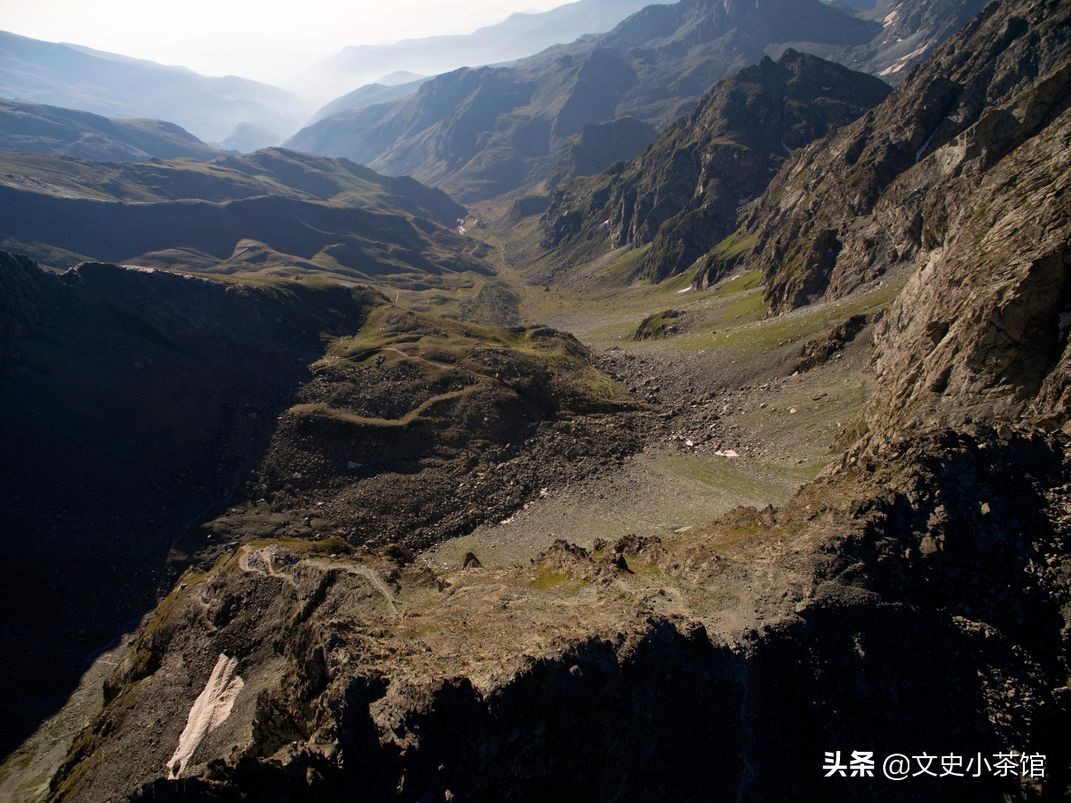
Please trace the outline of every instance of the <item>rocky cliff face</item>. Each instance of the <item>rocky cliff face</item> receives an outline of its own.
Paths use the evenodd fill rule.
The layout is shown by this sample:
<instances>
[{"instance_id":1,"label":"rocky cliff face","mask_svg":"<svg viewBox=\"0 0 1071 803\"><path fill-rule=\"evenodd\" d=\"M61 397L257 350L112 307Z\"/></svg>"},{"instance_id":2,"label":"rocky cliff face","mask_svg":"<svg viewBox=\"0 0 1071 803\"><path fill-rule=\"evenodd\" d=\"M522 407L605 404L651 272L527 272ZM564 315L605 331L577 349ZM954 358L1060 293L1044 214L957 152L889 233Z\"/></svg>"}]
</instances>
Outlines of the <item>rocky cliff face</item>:
<instances>
[{"instance_id":1,"label":"rocky cliff face","mask_svg":"<svg viewBox=\"0 0 1071 803\"><path fill-rule=\"evenodd\" d=\"M750 265L766 273L769 301L780 312L822 297L842 295L893 267L922 265L959 222L953 208L978 187L986 174L1032 137L1060 136L1049 126L1067 102L1066 67L1071 49L1066 33L1069 13L1065 3L1004 2L992 4L924 65L916 69L887 101L848 127L796 154L782 169L744 224L758 238Z\"/></svg>"},{"instance_id":2,"label":"rocky cliff face","mask_svg":"<svg viewBox=\"0 0 1071 803\"><path fill-rule=\"evenodd\" d=\"M891 420L925 423L960 423L965 419L1041 418L1058 427L1068 421L1068 330L1071 320L1071 151L1070 68L1066 68L1025 98L1026 107L989 113L959 141L933 156L930 170L943 172L964 167L958 159L988 147L1003 151L990 134L995 128L1016 138L1025 134L1018 115L1048 117L1064 106L1054 120L978 177L966 173L940 203L931 195L924 207L922 240L927 262L912 276L876 334L878 372L891 390L870 412L871 428L885 428ZM911 178L925 186L920 169ZM1062 97L1062 103L1054 107L1049 102Z\"/></svg>"},{"instance_id":3,"label":"rocky cliff face","mask_svg":"<svg viewBox=\"0 0 1071 803\"><path fill-rule=\"evenodd\" d=\"M671 127L649 150L626 165L617 167L595 187L580 184L559 190L554 205L543 221L546 246L563 250L571 245L584 251L584 241L608 242L609 247L653 245L636 270L656 281L686 270L736 228L738 206L760 195L784 159L795 150L849 122L885 98L890 89L878 79L790 49L776 63L767 58L715 87L694 112Z\"/></svg>"},{"instance_id":4,"label":"rocky cliff face","mask_svg":"<svg viewBox=\"0 0 1071 803\"><path fill-rule=\"evenodd\" d=\"M895 85L907 76L913 67L925 61L946 40L957 33L988 4L984 0L863 0L847 4L860 10L856 13L860 18L880 25L880 32L866 44L851 49L832 51L820 45L807 47L809 52L834 59L848 67L868 71Z\"/></svg>"}]
</instances>

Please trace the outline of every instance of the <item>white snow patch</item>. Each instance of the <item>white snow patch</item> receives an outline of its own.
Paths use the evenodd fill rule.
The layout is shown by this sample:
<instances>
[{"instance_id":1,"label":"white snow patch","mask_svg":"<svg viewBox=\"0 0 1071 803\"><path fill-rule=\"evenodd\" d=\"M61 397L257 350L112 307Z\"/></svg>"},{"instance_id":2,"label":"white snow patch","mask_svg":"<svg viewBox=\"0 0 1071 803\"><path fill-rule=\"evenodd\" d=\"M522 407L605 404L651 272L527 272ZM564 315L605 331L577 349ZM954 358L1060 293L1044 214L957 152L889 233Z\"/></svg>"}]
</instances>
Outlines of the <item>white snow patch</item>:
<instances>
[{"instance_id":1,"label":"white snow patch","mask_svg":"<svg viewBox=\"0 0 1071 803\"><path fill-rule=\"evenodd\" d=\"M923 54L927 48L925 44L914 51L902 57L898 60L894 64L879 72L879 76L893 74L901 71L915 58Z\"/></svg>"},{"instance_id":2,"label":"white snow patch","mask_svg":"<svg viewBox=\"0 0 1071 803\"><path fill-rule=\"evenodd\" d=\"M931 133L923 145L916 153L915 158L915 162L918 163L929 148L935 137L939 128L939 125Z\"/></svg>"},{"instance_id":3,"label":"white snow patch","mask_svg":"<svg viewBox=\"0 0 1071 803\"><path fill-rule=\"evenodd\" d=\"M714 455L730 459L737 459L740 457L739 453L731 449L721 451L716 451Z\"/></svg>"},{"instance_id":4,"label":"white snow patch","mask_svg":"<svg viewBox=\"0 0 1071 803\"><path fill-rule=\"evenodd\" d=\"M180 737L177 749L167 764L169 778L178 778L197 749L208 734L222 725L229 717L236 699L244 686L244 681L237 673L238 661L221 653L206 686L196 700L189 713L186 726Z\"/></svg>"}]
</instances>

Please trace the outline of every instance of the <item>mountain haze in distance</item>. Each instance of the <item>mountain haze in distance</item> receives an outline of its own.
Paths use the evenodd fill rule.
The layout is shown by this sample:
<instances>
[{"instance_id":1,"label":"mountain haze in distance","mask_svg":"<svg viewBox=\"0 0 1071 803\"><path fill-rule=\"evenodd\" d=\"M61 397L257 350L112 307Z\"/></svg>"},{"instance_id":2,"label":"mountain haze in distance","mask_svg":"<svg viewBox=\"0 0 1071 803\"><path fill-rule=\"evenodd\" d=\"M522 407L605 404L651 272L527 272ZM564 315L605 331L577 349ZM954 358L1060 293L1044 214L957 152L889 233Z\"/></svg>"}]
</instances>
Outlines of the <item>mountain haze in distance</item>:
<instances>
[{"instance_id":1,"label":"mountain haze in distance","mask_svg":"<svg viewBox=\"0 0 1071 803\"><path fill-rule=\"evenodd\" d=\"M46 42L0 31L0 98L78 109L109 117L162 119L177 124L209 144L223 143L245 127L261 132L257 146L278 143L306 120L311 110L299 97L282 89L237 77L206 77L180 67L172 67L73 45ZM264 132L269 132L274 142L263 142Z\"/></svg>"},{"instance_id":2,"label":"mountain haze in distance","mask_svg":"<svg viewBox=\"0 0 1071 803\"><path fill-rule=\"evenodd\" d=\"M578 0L542 13L517 13L498 24L481 28L470 34L409 39L386 45L363 45L348 47L336 55L318 64L311 70L307 83L334 90L334 97L374 81L386 70L412 71L424 75L438 74L466 66L471 67L510 61L537 53L553 45L571 43L585 34L598 34L609 30L629 15L647 6L669 2L664 0Z\"/></svg>"},{"instance_id":3,"label":"mountain haze in distance","mask_svg":"<svg viewBox=\"0 0 1071 803\"><path fill-rule=\"evenodd\" d=\"M183 158L211 159L220 155L219 151L207 145L177 125L159 120L139 119L111 119L85 112L38 104L19 103L0 100L0 151L19 151L43 153L112 162L143 161L153 158Z\"/></svg>"},{"instance_id":4,"label":"mountain haze in distance","mask_svg":"<svg viewBox=\"0 0 1071 803\"><path fill-rule=\"evenodd\" d=\"M407 96L418 90L429 78L417 77L408 82L388 84L381 81L364 85L333 100L317 111L309 121L310 126L324 119L348 112L354 112L375 105Z\"/></svg>"}]
</instances>

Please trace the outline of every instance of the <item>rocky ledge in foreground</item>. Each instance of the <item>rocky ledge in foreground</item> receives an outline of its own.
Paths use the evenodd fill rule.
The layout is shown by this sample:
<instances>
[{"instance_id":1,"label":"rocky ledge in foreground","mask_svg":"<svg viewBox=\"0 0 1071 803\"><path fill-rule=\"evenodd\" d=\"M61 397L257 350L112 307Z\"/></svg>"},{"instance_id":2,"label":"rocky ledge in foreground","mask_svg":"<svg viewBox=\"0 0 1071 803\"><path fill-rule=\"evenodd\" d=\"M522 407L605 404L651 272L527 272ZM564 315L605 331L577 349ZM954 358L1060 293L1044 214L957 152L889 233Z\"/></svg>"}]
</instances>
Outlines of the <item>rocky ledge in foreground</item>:
<instances>
[{"instance_id":1,"label":"rocky ledge in foreground","mask_svg":"<svg viewBox=\"0 0 1071 803\"><path fill-rule=\"evenodd\" d=\"M79 740L53 790L60 800L354 800L737 799L849 799L950 800L1057 799L1069 782L1061 733L1067 721L1067 540L1071 523L1071 469L1064 435L981 428L858 448L780 511L741 509L705 532L688 532L666 540L628 537L587 550L559 542L529 568L436 572L402 550L356 551L341 542L252 541L201 573L189 572L161 607L107 685L107 709ZM1048 781L915 779L894 787L821 778L825 750L988 755L1013 749L1049 755Z\"/></svg>"}]
</instances>

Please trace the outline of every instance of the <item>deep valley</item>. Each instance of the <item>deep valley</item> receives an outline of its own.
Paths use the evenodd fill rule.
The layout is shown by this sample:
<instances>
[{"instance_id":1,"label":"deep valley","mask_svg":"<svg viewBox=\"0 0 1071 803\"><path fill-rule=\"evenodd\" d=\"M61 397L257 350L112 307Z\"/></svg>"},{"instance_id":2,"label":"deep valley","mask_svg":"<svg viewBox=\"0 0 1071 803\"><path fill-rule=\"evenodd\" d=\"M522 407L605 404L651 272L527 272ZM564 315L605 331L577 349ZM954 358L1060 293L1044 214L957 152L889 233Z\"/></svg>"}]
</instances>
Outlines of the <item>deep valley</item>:
<instances>
[{"instance_id":1,"label":"deep valley","mask_svg":"<svg viewBox=\"0 0 1071 803\"><path fill-rule=\"evenodd\" d=\"M1071 559L1071 7L1061 0L882 0L871 2L687 0L646 7L589 35L520 57L344 94L284 144L246 151L168 124L18 101L0 102L0 485L5 511L0 592L0 799L16 801L1057 801L1071 796ZM989 757L1013 751L1019 772L882 777L884 756ZM447 59L456 47L497 47L507 24L458 41L398 45L397 52ZM874 776L826 774L831 751L876 755ZM571 31L579 7L546 19ZM1028 773L1024 754L1044 756L1044 773ZM335 61L365 70L360 48Z\"/></svg>"}]
</instances>

